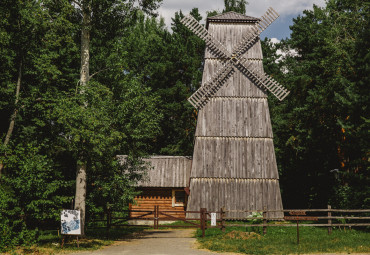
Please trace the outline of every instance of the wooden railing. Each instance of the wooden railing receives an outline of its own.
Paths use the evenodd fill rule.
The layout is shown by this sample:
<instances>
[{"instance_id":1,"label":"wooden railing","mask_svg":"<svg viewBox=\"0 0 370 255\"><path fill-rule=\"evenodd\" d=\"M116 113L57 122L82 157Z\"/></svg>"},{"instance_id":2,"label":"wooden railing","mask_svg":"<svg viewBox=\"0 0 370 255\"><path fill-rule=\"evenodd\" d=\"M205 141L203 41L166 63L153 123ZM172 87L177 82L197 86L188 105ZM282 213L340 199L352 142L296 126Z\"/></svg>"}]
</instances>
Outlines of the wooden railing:
<instances>
[{"instance_id":1,"label":"wooden railing","mask_svg":"<svg viewBox=\"0 0 370 255\"><path fill-rule=\"evenodd\" d=\"M191 214L199 215L199 218L179 216L175 214L179 211L161 210L159 206L154 206L153 210L129 210L125 211L129 216L131 212L142 213L136 217L112 217L112 213L108 213L104 219L98 219L93 222L105 221L105 226L101 226L108 229L115 226L125 226L129 227L136 226L150 227L157 229L160 227L184 227L201 228L203 237L207 228L219 228L223 231L228 227L262 227L265 235L268 227L293 227L298 226L324 227L328 227L328 234L331 234L333 227L349 227L347 228L357 227L370 226L370 209L332 209L329 205L327 209L296 209L274 210L227 211L222 208L218 211L207 211L204 207L199 211L191 211L183 212L183 216ZM246 213L251 215L237 222L229 220L225 218L227 212L231 212ZM163 225L159 223L161 221L182 221L188 225ZM147 221L148 225L128 224L129 220L141 221L143 220ZM211 217L211 213L216 213L216 225L210 226ZM269 213L278 213L285 216L276 218L268 217ZM368 214L359 216L357 214ZM255 221L255 223L250 224L251 221Z\"/></svg>"}]
</instances>

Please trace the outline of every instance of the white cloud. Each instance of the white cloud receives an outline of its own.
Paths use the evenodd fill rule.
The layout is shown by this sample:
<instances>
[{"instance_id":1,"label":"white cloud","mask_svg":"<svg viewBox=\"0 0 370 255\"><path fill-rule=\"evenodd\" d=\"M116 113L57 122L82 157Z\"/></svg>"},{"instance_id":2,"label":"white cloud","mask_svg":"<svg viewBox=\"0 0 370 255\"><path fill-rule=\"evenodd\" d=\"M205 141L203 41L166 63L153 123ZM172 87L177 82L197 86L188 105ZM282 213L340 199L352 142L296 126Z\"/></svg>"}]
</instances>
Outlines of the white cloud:
<instances>
[{"instance_id":1,"label":"white cloud","mask_svg":"<svg viewBox=\"0 0 370 255\"><path fill-rule=\"evenodd\" d=\"M270 39L273 44L279 43L280 41L280 40L276 38L272 38Z\"/></svg>"},{"instance_id":2,"label":"white cloud","mask_svg":"<svg viewBox=\"0 0 370 255\"><path fill-rule=\"evenodd\" d=\"M308 9L312 9L313 4L320 6L325 6L325 0L278 0L280 1L272 0L248 0L249 4L247 6L247 12L246 14L250 16L259 17L263 15L267 9L270 6L276 10L281 16L281 18L288 15L300 14L303 10ZM206 16L206 11L218 10L221 11L224 6L224 0L205 0L201 1L197 0L188 0L184 1L174 0L163 0L163 4L158 11L160 15L164 18L166 23L168 27L170 27L171 19L174 15L176 11L182 10L186 15L194 7L198 8L203 18L207 17Z\"/></svg>"}]
</instances>

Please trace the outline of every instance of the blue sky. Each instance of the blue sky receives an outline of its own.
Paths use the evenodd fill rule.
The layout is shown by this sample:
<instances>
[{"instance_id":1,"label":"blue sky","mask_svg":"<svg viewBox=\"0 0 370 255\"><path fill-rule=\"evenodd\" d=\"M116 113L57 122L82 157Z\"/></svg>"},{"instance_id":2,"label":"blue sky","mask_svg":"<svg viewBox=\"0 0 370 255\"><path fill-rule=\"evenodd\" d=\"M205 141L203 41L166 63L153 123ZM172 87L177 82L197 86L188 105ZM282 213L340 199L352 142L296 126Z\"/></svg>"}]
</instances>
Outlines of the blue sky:
<instances>
[{"instance_id":1,"label":"blue sky","mask_svg":"<svg viewBox=\"0 0 370 255\"><path fill-rule=\"evenodd\" d=\"M249 0L248 2L246 15L256 17L261 17L269 6L270 7L274 8L281 16L261 34L262 39L263 37L282 39L290 36L290 31L289 26L292 25L292 19L302 13L306 9L312 9L313 4L320 6L325 6L325 0L278 0L280 1L272 0ZM217 10L221 11L224 6L224 0L186 0L182 1L178 0L163 0L162 6L158 10L160 16L164 18L167 26L170 27L171 19L174 15L176 11L182 10L186 14L194 7L198 8L203 17L206 17L206 11Z\"/></svg>"}]
</instances>

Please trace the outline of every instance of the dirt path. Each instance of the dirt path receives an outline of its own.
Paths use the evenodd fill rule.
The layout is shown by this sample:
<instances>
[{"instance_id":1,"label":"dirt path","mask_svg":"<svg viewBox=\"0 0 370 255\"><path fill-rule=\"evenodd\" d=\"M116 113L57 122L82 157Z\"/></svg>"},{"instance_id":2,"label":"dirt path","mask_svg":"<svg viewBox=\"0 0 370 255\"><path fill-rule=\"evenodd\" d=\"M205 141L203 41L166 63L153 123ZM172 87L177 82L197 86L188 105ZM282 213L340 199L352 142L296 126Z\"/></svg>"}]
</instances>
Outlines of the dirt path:
<instances>
[{"instance_id":1,"label":"dirt path","mask_svg":"<svg viewBox=\"0 0 370 255\"><path fill-rule=\"evenodd\" d=\"M91 252L71 253L67 255L80 255L84 254L103 255L231 255L234 253L218 253L205 250L200 250L196 248L196 239L192 237L194 230L155 230L145 231L145 235L138 239L134 239L127 241L119 242L116 244L100 250Z\"/></svg>"}]
</instances>

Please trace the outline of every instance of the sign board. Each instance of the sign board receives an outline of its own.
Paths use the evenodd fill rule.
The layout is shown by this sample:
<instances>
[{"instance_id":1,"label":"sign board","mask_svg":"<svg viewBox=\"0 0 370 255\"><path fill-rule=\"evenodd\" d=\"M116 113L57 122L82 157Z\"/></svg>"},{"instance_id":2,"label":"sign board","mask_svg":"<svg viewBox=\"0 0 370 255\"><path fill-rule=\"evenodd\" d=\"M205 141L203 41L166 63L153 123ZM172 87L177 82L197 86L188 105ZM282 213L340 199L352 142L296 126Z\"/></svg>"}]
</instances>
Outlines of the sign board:
<instances>
[{"instance_id":1,"label":"sign board","mask_svg":"<svg viewBox=\"0 0 370 255\"><path fill-rule=\"evenodd\" d=\"M303 210L299 211L289 211L289 214L292 215L298 216L299 215L306 215L306 211L301 211Z\"/></svg>"},{"instance_id":2,"label":"sign board","mask_svg":"<svg viewBox=\"0 0 370 255\"><path fill-rule=\"evenodd\" d=\"M318 217L316 217L306 216L306 211L302 211L302 210L300 211L289 211L289 214L292 216L284 216L284 220L293 221L301 221L299 220L308 221L317 221L318 219Z\"/></svg>"},{"instance_id":3,"label":"sign board","mask_svg":"<svg viewBox=\"0 0 370 255\"><path fill-rule=\"evenodd\" d=\"M297 221L297 244L299 244L299 221L306 221L304 220L311 221L317 221L318 219L318 217L306 216L306 211L302 210L297 210L293 211L289 211L289 215L291 216L284 216L284 220L293 221Z\"/></svg>"},{"instance_id":4,"label":"sign board","mask_svg":"<svg viewBox=\"0 0 370 255\"><path fill-rule=\"evenodd\" d=\"M298 220L297 221L301 220L306 221L317 221L318 219L318 217L302 216L284 216L284 220L290 221L294 221Z\"/></svg>"},{"instance_id":5,"label":"sign board","mask_svg":"<svg viewBox=\"0 0 370 255\"><path fill-rule=\"evenodd\" d=\"M217 221L216 213L211 213L211 226L215 226L217 225L216 221L217 223L216 219Z\"/></svg>"},{"instance_id":6,"label":"sign board","mask_svg":"<svg viewBox=\"0 0 370 255\"><path fill-rule=\"evenodd\" d=\"M78 210L62 210L61 213L61 234L66 235L81 235L80 213L80 211Z\"/></svg>"}]
</instances>

